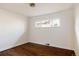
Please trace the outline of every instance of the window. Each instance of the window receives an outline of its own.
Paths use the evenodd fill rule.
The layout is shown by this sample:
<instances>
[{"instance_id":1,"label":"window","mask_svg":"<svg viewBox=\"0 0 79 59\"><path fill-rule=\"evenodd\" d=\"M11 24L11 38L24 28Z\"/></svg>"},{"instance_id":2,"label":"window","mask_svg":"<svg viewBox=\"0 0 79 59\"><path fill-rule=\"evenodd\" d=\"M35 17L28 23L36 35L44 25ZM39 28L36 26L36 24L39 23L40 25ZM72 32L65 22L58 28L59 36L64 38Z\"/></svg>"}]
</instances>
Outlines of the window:
<instances>
[{"instance_id":1,"label":"window","mask_svg":"<svg viewBox=\"0 0 79 59\"><path fill-rule=\"evenodd\" d=\"M44 20L35 22L35 27L60 27L60 19L56 19L52 20Z\"/></svg>"},{"instance_id":2,"label":"window","mask_svg":"<svg viewBox=\"0 0 79 59\"><path fill-rule=\"evenodd\" d=\"M51 22L54 22L50 24L52 24L52 27L60 27L60 19L55 19Z\"/></svg>"}]
</instances>

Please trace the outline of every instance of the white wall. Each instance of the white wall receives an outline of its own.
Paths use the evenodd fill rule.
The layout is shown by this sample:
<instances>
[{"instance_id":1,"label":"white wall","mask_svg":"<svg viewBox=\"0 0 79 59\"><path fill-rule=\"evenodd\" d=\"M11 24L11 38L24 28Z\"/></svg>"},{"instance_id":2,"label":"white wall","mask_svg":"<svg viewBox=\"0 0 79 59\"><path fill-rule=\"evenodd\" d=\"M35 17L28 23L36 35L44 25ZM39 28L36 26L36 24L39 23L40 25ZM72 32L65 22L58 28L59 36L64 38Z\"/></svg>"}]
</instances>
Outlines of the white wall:
<instances>
[{"instance_id":1,"label":"white wall","mask_svg":"<svg viewBox=\"0 0 79 59\"><path fill-rule=\"evenodd\" d=\"M76 38L74 41L75 49L76 55L78 55L79 57L79 4L76 4L75 7L74 11L75 15L75 26Z\"/></svg>"},{"instance_id":2,"label":"white wall","mask_svg":"<svg viewBox=\"0 0 79 59\"><path fill-rule=\"evenodd\" d=\"M44 44L44 46L47 42L48 43L52 46L58 47L62 48L69 49L73 50L74 49L73 40L74 34L73 36L74 28L73 24L74 25L73 19L74 21L73 16L72 9L67 9L69 10L64 10L60 12L53 13L45 15L37 16L28 18L30 19L29 22L30 23L29 26L30 27L29 30L30 34L29 32L29 41L32 42L39 43L40 44ZM53 18L59 18L61 23L61 27L57 28L35 28L34 23L37 21L49 19L48 20L50 19L53 20Z\"/></svg>"},{"instance_id":3,"label":"white wall","mask_svg":"<svg viewBox=\"0 0 79 59\"><path fill-rule=\"evenodd\" d=\"M22 44L27 42L27 33L26 35L27 29L27 18L21 15L19 15L15 13L13 13L3 10L0 9L0 51L2 51L9 48L14 47L14 46Z\"/></svg>"}]
</instances>

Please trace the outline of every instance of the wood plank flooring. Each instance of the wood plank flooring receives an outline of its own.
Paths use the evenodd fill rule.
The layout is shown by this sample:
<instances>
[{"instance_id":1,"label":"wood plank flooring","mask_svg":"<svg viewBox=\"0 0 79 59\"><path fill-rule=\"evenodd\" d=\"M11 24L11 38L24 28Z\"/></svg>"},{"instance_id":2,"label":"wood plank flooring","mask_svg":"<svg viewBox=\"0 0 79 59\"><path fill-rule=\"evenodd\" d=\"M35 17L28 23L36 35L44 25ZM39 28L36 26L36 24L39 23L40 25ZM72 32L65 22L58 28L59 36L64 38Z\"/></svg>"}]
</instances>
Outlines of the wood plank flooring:
<instances>
[{"instance_id":1,"label":"wood plank flooring","mask_svg":"<svg viewBox=\"0 0 79 59\"><path fill-rule=\"evenodd\" d=\"M0 56L73 56L71 55L75 56L75 54L73 50L69 50L55 47L47 46L42 45L34 43L29 43L31 42L24 44L10 49L0 52Z\"/></svg>"}]
</instances>

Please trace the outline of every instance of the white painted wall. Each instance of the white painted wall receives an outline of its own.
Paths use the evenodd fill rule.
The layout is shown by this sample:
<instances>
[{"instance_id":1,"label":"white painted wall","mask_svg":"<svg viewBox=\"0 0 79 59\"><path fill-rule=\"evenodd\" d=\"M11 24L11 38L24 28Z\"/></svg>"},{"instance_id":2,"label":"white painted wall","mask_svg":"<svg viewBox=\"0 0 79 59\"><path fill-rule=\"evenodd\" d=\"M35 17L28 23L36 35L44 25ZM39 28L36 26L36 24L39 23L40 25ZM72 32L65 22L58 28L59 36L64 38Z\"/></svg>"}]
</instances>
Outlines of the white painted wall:
<instances>
[{"instance_id":1,"label":"white painted wall","mask_svg":"<svg viewBox=\"0 0 79 59\"><path fill-rule=\"evenodd\" d=\"M78 55L79 57L79 4L76 4L75 7L74 11L75 15L75 27L76 37L74 41L75 49L76 55Z\"/></svg>"},{"instance_id":2,"label":"white painted wall","mask_svg":"<svg viewBox=\"0 0 79 59\"><path fill-rule=\"evenodd\" d=\"M74 34L73 36L74 30L74 25L73 27L74 24L73 13L72 9L67 9L69 10L64 10L60 12L53 13L45 15L38 16L32 17L29 18L29 28L30 26L29 30L30 34L29 32L29 41L32 42L36 43L43 44L45 45L46 43L50 43L51 46L59 47L62 48L69 49L73 50L74 49L73 40ZM53 20L53 18L59 18L61 23L60 22L61 26L62 27L56 28L35 28L34 22L35 24L36 21L45 20L49 20L49 19Z\"/></svg>"},{"instance_id":3,"label":"white painted wall","mask_svg":"<svg viewBox=\"0 0 79 59\"><path fill-rule=\"evenodd\" d=\"M27 42L27 33L26 35L27 29L27 18L21 15L20 15L13 13L3 10L0 9L0 51L2 51L9 48L14 47L14 46L22 44Z\"/></svg>"}]
</instances>

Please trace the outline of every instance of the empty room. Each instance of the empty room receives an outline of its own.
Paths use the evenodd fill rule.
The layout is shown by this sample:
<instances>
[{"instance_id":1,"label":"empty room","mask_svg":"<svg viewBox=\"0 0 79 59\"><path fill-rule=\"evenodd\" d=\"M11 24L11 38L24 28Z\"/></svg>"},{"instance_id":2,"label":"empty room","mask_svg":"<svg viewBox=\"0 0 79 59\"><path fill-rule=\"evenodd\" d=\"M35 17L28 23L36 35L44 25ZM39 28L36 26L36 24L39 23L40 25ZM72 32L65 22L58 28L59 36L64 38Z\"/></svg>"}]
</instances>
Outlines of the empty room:
<instances>
[{"instance_id":1,"label":"empty room","mask_svg":"<svg viewBox=\"0 0 79 59\"><path fill-rule=\"evenodd\" d=\"M79 33L79 4L69 3L0 3L0 56L79 56L79 35L78 37Z\"/></svg>"}]
</instances>

